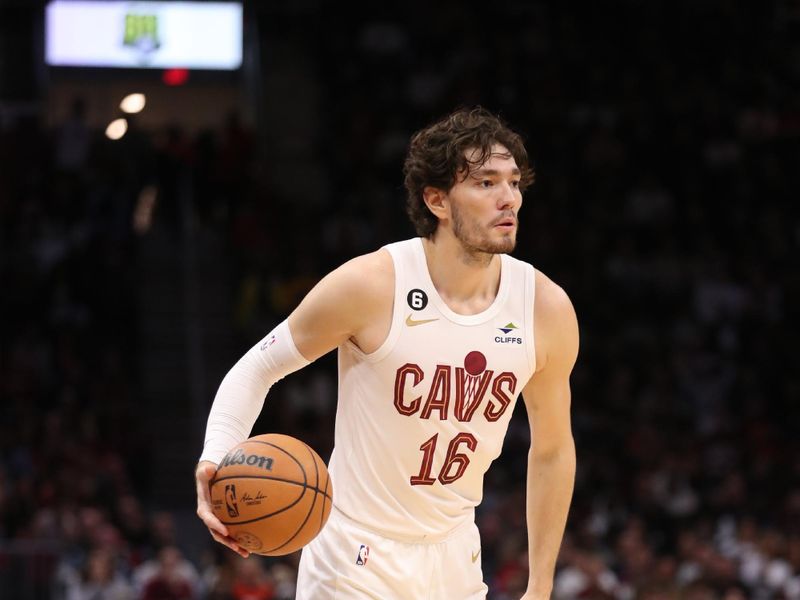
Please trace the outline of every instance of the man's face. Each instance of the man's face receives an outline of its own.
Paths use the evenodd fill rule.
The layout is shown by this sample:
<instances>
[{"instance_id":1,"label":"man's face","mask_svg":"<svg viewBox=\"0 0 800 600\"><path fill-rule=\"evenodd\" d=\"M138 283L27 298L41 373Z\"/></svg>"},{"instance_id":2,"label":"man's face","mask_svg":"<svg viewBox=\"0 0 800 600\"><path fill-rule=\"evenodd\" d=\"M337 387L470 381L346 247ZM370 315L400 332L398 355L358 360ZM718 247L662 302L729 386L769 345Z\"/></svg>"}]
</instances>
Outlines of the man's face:
<instances>
[{"instance_id":1,"label":"man's face","mask_svg":"<svg viewBox=\"0 0 800 600\"><path fill-rule=\"evenodd\" d=\"M457 174L456 183L447 193L451 203L452 226L454 235L468 252L493 254L510 253L516 245L517 215L522 202L522 194L519 187L520 171L514 159L504 146L495 143L486 162L479 166L471 166L468 175L463 172ZM477 150L467 151L467 158L471 159L477 154Z\"/></svg>"}]
</instances>

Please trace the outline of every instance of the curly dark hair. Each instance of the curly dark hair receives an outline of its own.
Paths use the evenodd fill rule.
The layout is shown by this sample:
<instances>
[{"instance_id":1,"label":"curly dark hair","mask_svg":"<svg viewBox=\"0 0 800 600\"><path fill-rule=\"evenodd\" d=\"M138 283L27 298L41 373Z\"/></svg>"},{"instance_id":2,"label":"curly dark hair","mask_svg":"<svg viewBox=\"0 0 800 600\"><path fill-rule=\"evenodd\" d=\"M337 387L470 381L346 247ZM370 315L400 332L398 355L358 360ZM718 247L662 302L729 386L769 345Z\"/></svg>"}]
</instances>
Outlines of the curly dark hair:
<instances>
[{"instance_id":1,"label":"curly dark hair","mask_svg":"<svg viewBox=\"0 0 800 600\"><path fill-rule=\"evenodd\" d=\"M405 187L407 191L406 211L419 236L431 237L438 227L438 218L430 212L423 199L423 189L429 186L449 191L455 184L457 175L463 171L465 179L470 172L484 164L489 159L493 144L500 144L509 150L521 172L520 189L524 190L534 182L534 172L529 164L527 152L521 136L509 128L501 118L479 106L472 108L459 108L448 116L417 132L412 136L403 169ZM469 161L465 155L468 149L479 149L478 153Z\"/></svg>"}]
</instances>

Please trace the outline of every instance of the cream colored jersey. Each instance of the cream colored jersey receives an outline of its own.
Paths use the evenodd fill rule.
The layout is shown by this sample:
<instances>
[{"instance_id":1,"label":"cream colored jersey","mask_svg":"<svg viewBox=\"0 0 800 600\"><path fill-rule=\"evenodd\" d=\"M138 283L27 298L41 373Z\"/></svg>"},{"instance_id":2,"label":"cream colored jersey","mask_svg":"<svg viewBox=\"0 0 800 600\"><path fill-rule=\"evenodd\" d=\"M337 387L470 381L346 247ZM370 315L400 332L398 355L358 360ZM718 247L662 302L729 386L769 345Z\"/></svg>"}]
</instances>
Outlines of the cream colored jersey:
<instances>
[{"instance_id":1,"label":"cream colored jersey","mask_svg":"<svg viewBox=\"0 0 800 600\"><path fill-rule=\"evenodd\" d=\"M533 315L535 280L533 266L502 254L500 283L496 299L480 314L460 315L451 310L437 293L428 271L421 239L415 238L385 246L393 258L395 273L394 306L390 330L384 343L374 352L367 355L351 342L339 347L339 392L334 449L329 465L336 507L350 518L368 528L395 539L438 540L474 517L474 509L481 501L484 474L500 453L516 400L535 370Z\"/></svg>"}]
</instances>

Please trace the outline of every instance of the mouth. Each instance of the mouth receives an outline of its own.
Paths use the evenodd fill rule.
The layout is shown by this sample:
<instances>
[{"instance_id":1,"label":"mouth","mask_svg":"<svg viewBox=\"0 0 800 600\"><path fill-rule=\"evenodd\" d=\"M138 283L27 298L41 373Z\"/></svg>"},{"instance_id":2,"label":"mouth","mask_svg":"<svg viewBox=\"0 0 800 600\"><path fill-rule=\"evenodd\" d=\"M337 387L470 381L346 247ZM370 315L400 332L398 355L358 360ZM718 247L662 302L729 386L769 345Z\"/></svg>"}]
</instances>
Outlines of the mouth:
<instances>
[{"instance_id":1,"label":"mouth","mask_svg":"<svg viewBox=\"0 0 800 600\"><path fill-rule=\"evenodd\" d=\"M507 217L497 221L494 225L494 227L499 229L503 231L510 231L516 228L517 223L515 218Z\"/></svg>"}]
</instances>

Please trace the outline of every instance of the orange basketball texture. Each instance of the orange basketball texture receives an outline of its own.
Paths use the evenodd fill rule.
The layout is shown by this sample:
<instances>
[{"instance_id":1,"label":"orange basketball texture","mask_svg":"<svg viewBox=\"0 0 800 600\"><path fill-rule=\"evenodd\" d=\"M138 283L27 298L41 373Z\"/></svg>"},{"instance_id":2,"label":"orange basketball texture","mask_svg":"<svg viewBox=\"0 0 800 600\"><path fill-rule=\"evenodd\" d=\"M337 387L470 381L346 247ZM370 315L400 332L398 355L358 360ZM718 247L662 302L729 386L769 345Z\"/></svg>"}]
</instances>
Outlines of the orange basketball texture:
<instances>
[{"instance_id":1,"label":"orange basketball texture","mask_svg":"<svg viewBox=\"0 0 800 600\"><path fill-rule=\"evenodd\" d=\"M212 510L241 546L254 553L273 556L289 554L305 546L321 531L328 519L332 504L332 486L326 465L317 453L301 440L282 434L264 434L251 437L232 448L219 464L215 475L210 484Z\"/></svg>"}]
</instances>

